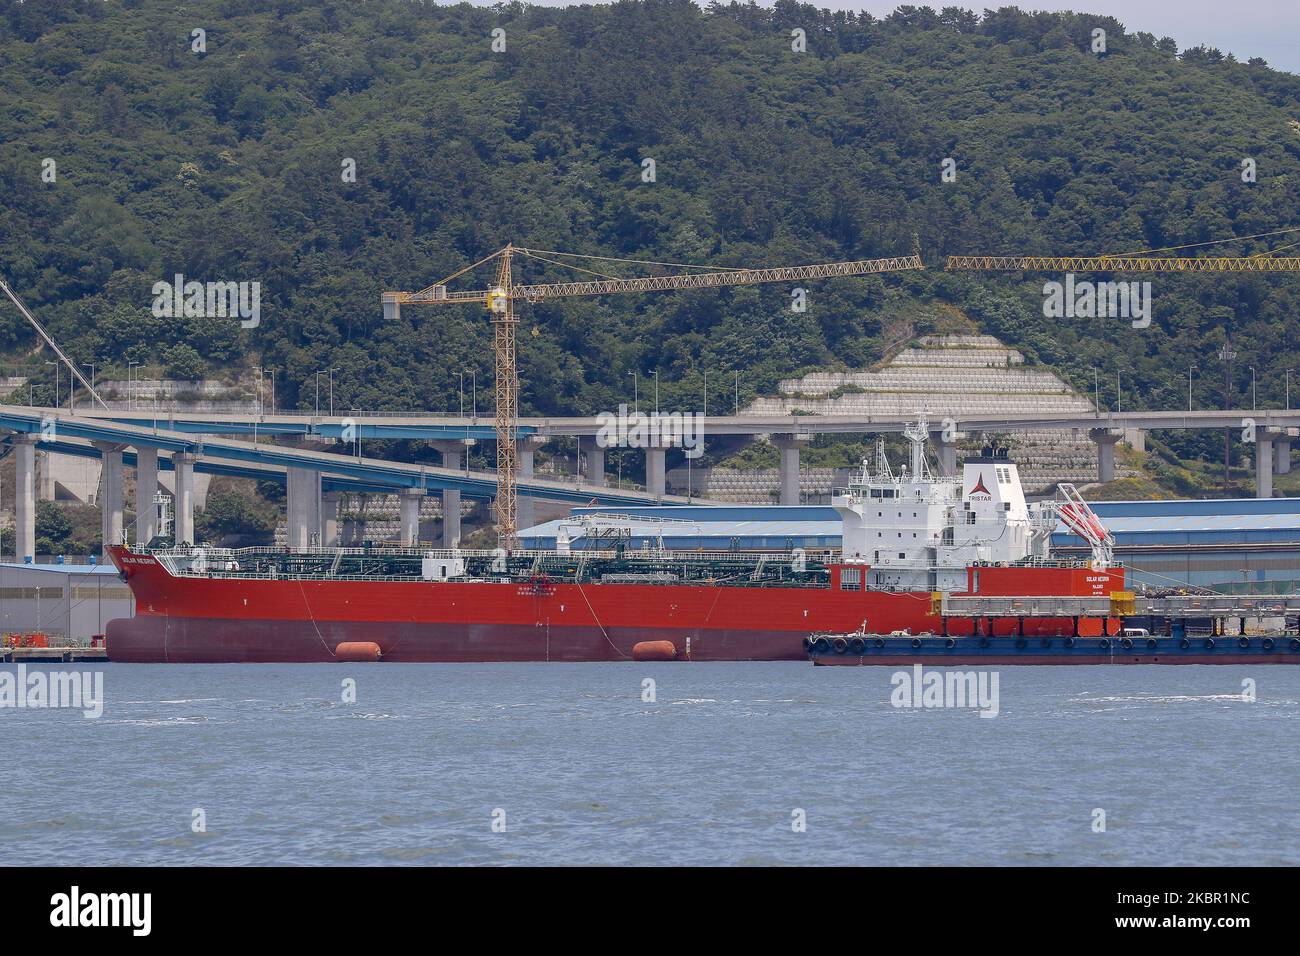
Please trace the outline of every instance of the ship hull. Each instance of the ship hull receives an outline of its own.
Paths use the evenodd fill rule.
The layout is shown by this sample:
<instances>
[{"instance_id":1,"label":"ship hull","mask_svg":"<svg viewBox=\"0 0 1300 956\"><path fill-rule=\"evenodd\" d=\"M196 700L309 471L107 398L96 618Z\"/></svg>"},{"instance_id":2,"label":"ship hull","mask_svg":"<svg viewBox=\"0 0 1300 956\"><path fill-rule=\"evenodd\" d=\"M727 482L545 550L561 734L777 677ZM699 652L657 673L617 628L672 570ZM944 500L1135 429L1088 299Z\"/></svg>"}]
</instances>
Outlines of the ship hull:
<instances>
[{"instance_id":1,"label":"ship hull","mask_svg":"<svg viewBox=\"0 0 1300 956\"><path fill-rule=\"evenodd\" d=\"M931 593L840 590L838 574L831 588L697 584L584 583L388 580L256 579L215 576L173 576L151 556L116 547L109 552L132 588L136 601L136 617L111 621L106 629L109 658L120 662L315 662L336 660L340 643L375 643L385 661L432 662L603 661L631 660L636 643L669 640L679 658L694 660L805 660L804 638L814 631L891 630L938 631L945 623L935 614ZM1123 570L1098 572L1076 568L982 568L982 594L1103 594L1123 588ZM1024 619L1026 635L1068 635L1075 624L1069 619ZM995 633L1011 634L1022 624L1015 619L995 622ZM972 621L949 620L949 633L971 633ZM1080 621L1080 633L1101 633L1102 621Z\"/></svg>"},{"instance_id":2,"label":"ship hull","mask_svg":"<svg viewBox=\"0 0 1300 956\"><path fill-rule=\"evenodd\" d=\"M379 646L384 662L586 662L630 660L637 643L666 640L672 642L680 657L697 661L740 660L803 660L802 633L748 629L711 629L703 640L666 627L615 628L490 624L264 621L152 617L112 621L108 633L109 657L116 662L224 663L236 662L330 662L336 659L335 649L342 643L370 642Z\"/></svg>"}]
</instances>

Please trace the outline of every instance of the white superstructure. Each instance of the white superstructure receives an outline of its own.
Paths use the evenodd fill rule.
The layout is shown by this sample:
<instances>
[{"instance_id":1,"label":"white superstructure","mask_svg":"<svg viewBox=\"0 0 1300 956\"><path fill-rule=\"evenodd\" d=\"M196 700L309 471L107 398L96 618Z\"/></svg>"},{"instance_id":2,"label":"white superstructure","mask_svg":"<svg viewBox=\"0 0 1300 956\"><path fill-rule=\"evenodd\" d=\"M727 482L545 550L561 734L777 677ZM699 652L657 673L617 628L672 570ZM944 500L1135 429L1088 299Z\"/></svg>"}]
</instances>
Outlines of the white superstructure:
<instances>
[{"instance_id":1,"label":"white superstructure","mask_svg":"<svg viewBox=\"0 0 1300 956\"><path fill-rule=\"evenodd\" d=\"M961 591L966 587L966 567L979 563L1012 563L1047 559L1050 536L1056 524L1056 506L1051 503L1027 505L1016 465L1003 449L988 447L983 455L964 462L961 478L932 475L926 457L927 426L924 417L904 432L911 444L909 464L896 476L892 471L881 442L872 467L864 460L861 475L833 497L833 504L843 520L842 544L845 561L868 564L867 586L881 589Z\"/></svg>"}]
</instances>

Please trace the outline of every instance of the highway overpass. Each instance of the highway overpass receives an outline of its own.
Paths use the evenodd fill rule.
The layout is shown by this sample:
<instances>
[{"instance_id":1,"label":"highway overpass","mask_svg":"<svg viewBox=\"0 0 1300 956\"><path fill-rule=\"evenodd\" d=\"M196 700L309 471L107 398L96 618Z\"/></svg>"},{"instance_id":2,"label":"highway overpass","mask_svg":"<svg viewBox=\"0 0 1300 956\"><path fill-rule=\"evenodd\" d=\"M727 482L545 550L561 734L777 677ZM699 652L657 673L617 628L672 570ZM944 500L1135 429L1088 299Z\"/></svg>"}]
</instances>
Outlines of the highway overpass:
<instances>
[{"instance_id":1,"label":"highway overpass","mask_svg":"<svg viewBox=\"0 0 1300 956\"><path fill-rule=\"evenodd\" d=\"M1227 428L1248 432L1257 446L1255 458L1257 496L1272 497L1272 476L1290 471L1292 441L1300 435L1300 409L1180 410L1067 414L978 415L930 421L941 474L952 474L956 467L956 442L961 436L1002 434L1049 429L1068 429L1087 434L1097 446L1098 481L1106 482L1115 478L1114 445L1122 438L1138 439L1150 430L1221 430ZM352 413L329 416L283 413L265 415L251 422L247 416L102 410L78 414L132 424L160 424L170 430L184 433L340 439L346 435L364 442L371 439L420 439L436 443L490 441L496 438L491 418L481 416L464 418L430 414ZM798 504L799 451L816 435L901 432L916 416L727 415L702 417L696 421L702 436L771 436L781 455L781 504ZM521 464L530 469L534 446L554 437L577 437L580 454L587 455L587 473L597 485L603 482L605 449L597 445L597 436L607 420L597 416L575 417L530 417L519 420ZM646 489L657 499L665 492L666 447L647 447L646 454Z\"/></svg>"},{"instance_id":2,"label":"highway overpass","mask_svg":"<svg viewBox=\"0 0 1300 956\"><path fill-rule=\"evenodd\" d=\"M175 540L193 541L194 496L192 477L195 471L276 480L286 484L290 546L302 547L327 540L331 521L326 509L329 493L339 491L399 493L403 542L413 544L418 536L418 499L427 494L441 494L444 511L444 544L459 539L460 496L490 500L495 496L496 473L388 461L169 428L165 422L123 421L26 406L0 406L0 431L8 433L3 442L12 447L16 472L15 505L16 553L19 561L35 554L35 452L39 449L56 453L98 457L104 462L100 496L105 542L123 541L124 521L123 467L128 465L136 470L136 541L146 542L157 532L153 507L159 467L175 471ZM532 449L528 449L517 487L522 502L538 498L586 505L699 504L700 500L606 486L576 479L570 482L537 478L531 474Z\"/></svg>"}]
</instances>

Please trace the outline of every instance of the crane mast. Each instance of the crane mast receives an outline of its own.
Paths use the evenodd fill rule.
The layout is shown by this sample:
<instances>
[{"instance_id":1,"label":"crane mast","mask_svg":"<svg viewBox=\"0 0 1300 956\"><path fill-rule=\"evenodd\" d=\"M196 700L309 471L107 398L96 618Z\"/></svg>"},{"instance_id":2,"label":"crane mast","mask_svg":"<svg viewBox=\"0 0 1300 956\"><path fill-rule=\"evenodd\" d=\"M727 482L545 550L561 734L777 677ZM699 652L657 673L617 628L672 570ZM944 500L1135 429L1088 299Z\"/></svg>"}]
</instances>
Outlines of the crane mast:
<instances>
[{"instance_id":1,"label":"crane mast","mask_svg":"<svg viewBox=\"0 0 1300 956\"><path fill-rule=\"evenodd\" d=\"M517 496L516 492L518 399L518 376L516 358L516 341L517 319L515 314L512 270L513 248L508 244L501 254L498 265L497 282L488 299L494 330L495 397L496 403L495 424L497 443L497 514L502 546L509 549L517 545Z\"/></svg>"},{"instance_id":2,"label":"crane mast","mask_svg":"<svg viewBox=\"0 0 1300 956\"><path fill-rule=\"evenodd\" d=\"M510 550L517 547L517 467L518 373L516 359L517 318L515 300L534 302L564 297L701 288L714 288L925 269L919 255L759 269L739 269L620 259L532 249L509 244L502 249L417 292L383 292L382 299L387 317L396 317L403 305L476 303L485 304L493 319L496 411L495 424L497 443L497 518L499 545ZM513 262L517 254L596 277L579 281L525 285L513 282ZM640 277L618 277L575 264L574 259L695 270ZM486 290L450 290L447 283L496 259L496 285Z\"/></svg>"}]
</instances>

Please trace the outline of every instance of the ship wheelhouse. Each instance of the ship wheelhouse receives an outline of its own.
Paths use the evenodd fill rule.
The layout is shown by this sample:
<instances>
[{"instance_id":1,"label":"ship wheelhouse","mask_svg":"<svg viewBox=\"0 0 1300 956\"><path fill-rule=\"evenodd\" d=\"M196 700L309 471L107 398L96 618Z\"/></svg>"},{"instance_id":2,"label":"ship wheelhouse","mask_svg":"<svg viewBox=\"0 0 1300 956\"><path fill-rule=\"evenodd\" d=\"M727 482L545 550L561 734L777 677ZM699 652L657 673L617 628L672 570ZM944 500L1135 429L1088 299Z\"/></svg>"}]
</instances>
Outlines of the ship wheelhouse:
<instances>
[{"instance_id":1,"label":"ship wheelhouse","mask_svg":"<svg viewBox=\"0 0 1300 956\"><path fill-rule=\"evenodd\" d=\"M843 521L843 555L845 562L865 565L864 585L877 590L964 591L968 586L968 568L974 565L1032 563L1045 561L1057 514L1051 504L1030 506L1025 499L1017 468L1004 449L986 448L984 454L965 460L960 476L938 476L931 471L925 450L929 432L924 417L903 432L911 444L909 462L895 473L880 441L873 464L864 461L860 474L834 496L833 503Z\"/></svg>"}]
</instances>

